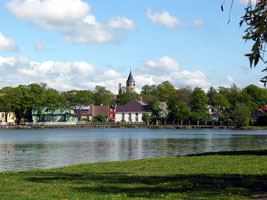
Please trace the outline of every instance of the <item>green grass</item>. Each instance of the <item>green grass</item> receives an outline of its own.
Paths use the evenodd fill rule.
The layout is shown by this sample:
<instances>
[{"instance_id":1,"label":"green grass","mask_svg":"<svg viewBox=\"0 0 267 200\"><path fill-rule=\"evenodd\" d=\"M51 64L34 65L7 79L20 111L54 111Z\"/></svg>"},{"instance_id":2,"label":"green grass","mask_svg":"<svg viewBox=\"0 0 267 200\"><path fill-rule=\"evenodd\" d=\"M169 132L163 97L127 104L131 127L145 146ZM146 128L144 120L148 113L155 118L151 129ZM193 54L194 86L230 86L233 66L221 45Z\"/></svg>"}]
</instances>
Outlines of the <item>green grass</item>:
<instances>
[{"instance_id":1,"label":"green grass","mask_svg":"<svg viewBox=\"0 0 267 200\"><path fill-rule=\"evenodd\" d=\"M162 158L158 159L149 159L121 162L109 162L89 164L84 164L55 169L31 171L0 173L0 199L24 199L70 199L74 200L89 199L109 200L114 199L150 199L197 199L201 200L208 199L250 199L255 196L266 193L267 183L267 149L256 150L214 153L209 153L198 155Z\"/></svg>"}]
</instances>

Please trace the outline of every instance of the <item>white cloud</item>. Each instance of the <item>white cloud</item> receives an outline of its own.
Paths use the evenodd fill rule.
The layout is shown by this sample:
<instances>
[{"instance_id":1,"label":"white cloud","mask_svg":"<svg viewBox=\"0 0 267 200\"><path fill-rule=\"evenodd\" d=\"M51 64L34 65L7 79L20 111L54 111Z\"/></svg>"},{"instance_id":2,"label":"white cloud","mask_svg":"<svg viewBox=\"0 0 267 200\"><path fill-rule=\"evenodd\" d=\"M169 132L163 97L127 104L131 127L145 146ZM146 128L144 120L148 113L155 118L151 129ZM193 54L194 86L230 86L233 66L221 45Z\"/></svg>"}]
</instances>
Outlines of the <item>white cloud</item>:
<instances>
[{"instance_id":1,"label":"white cloud","mask_svg":"<svg viewBox=\"0 0 267 200\"><path fill-rule=\"evenodd\" d=\"M79 44L80 43L95 44L112 43L120 41L125 36L127 31L135 30L135 26L133 21L125 17L113 17L107 22L97 22L95 16L91 14L91 9L88 3L81 0L11 0L6 6L8 10L21 20L27 20L32 25L48 30L53 30L61 33L64 35L67 42Z\"/></svg>"},{"instance_id":2,"label":"white cloud","mask_svg":"<svg viewBox=\"0 0 267 200\"><path fill-rule=\"evenodd\" d=\"M194 19L193 21L195 25L199 27L203 27L204 25L204 20L202 19Z\"/></svg>"},{"instance_id":3,"label":"white cloud","mask_svg":"<svg viewBox=\"0 0 267 200\"><path fill-rule=\"evenodd\" d=\"M15 43L14 40L7 38L0 32L0 52L5 51L9 51L11 52L18 51L18 48Z\"/></svg>"},{"instance_id":4,"label":"white cloud","mask_svg":"<svg viewBox=\"0 0 267 200\"><path fill-rule=\"evenodd\" d=\"M44 46L41 41L38 40L35 45L34 48L34 50L39 51L40 51L44 50Z\"/></svg>"},{"instance_id":5,"label":"white cloud","mask_svg":"<svg viewBox=\"0 0 267 200\"><path fill-rule=\"evenodd\" d=\"M195 71L191 72L186 70L182 70L180 67L179 63L175 60L169 57L165 56L166 57L157 58L153 60L148 61L146 64L136 69L136 71L142 74L135 77L136 81L140 82L144 85L146 84L150 85L154 84L158 84L162 82L167 80L174 84L175 87L186 86L197 87L201 87L205 89L209 88L211 84L206 76L203 72L199 71Z\"/></svg>"},{"instance_id":6,"label":"white cloud","mask_svg":"<svg viewBox=\"0 0 267 200\"><path fill-rule=\"evenodd\" d=\"M57 89L61 91L75 89L94 89L96 85L106 86L106 88L114 93L118 93L118 84L121 83L125 85L128 75L123 76L120 71L118 71L111 69L102 71L97 69L96 67L87 62L82 61L72 62L47 61L43 62L34 62L24 57L10 57L6 58L0 56L0 71L1 77L0 88L7 86L15 86L23 84L46 82L48 86ZM194 87L203 87L204 89L209 88L210 84L204 73L200 71L190 72L185 70L181 70L177 61L176 61L166 56L154 60L148 61L149 65L144 65L150 69L143 71L137 68L132 72L137 86L137 91L140 91L142 87L146 84L150 85L155 84L159 84L167 80L174 84L175 87L184 86L186 85ZM151 73L154 71L160 70L160 73ZM148 67L152 66L152 70Z\"/></svg>"},{"instance_id":7,"label":"white cloud","mask_svg":"<svg viewBox=\"0 0 267 200\"><path fill-rule=\"evenodd\" d=\"M253 4L256 4L257 0L238 0L239 3L243 3L246 4L250 2Z\"/></svg>"},{"instance_id":8,"label":"white cloud","mask_svg":"<svg viewBox=\"0 0 267 200\"><path fill-rule=\"evenodd\" d=\"M129 19L128 19L125 17L112 17L109 22L109 25L111 28L123 30L125 29L126 30L134 30L136 29L133 21Z\"/></svg>"},{"instance_id":9,"label":"white cloud","mask_svg":"<svg viewBox=\"0 0 267 200\"><path fill-rule=\"evenodd\" d=\"M180 66L178 62L167 56L163 56L165 57L157 58L158 59L148 61L145 65L138 68L138 70L144 73L146 73L156 75L160 75L167 74L171 72L181 71L180 70Z\"/></svg>"},{"instance_id":10,"label":"white cloud","mask_svg":"<svg viewBox=\"0 0 267 200\"><path fill-rule=\"evenodd\" d=\"M226 76L227 81L231 84L235 83L235 82L234 78L230 76Z\"/></svg>"},{"instance_id":11,"label":"white cloud","mask_svg":"<svg viewBox=\"0 0 267 200\"><path fill-rule=\"evenodd\" d=\"M181 24L183 22L176 17L170 15L167 11L163 11L162 13L154 12L149 8L147 8L146 16L150 23L155 24L161 24L167 26L169 28L174 29L178 28Z\"/></svg>"}]
</instances>

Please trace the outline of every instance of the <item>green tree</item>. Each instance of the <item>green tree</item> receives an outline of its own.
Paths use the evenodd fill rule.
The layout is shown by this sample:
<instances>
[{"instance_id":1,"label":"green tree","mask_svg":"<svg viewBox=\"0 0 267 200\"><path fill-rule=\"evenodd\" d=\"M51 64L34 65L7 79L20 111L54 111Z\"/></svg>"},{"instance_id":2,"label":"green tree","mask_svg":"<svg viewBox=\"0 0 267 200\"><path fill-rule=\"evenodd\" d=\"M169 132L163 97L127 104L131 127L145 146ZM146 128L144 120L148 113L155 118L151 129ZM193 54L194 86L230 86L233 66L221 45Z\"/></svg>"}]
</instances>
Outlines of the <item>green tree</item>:
<instances>
[{"instance_id":1,"label":"green tree","mask_svg":"<svg viewBox=\"0 0 267 200\"><path fill-rule=\"evenodd\" d=\"M208 102L209 105L213 105L213 102L214 98L217 94L217 92L215 88L214 87L210 87L209 91L207 92Z\"/></svg>"},{"instance_id":2,"label":"green tree","mask_svg":"<svg viewBox=\"0 0 267 200\"><path fill-rule=\"evenodd\" d=\"M176 93L176 90L172 84L168 81L165 81L163 82L157 86L156 91L156 97L157 97L159 101L163 102L167 102L169 97L175 93Z\"/></svg>"},{"instance_id":3,"label":"green tree","mask_svg":"<svg viewBox=\"0 0 267 200\"><path fill-rule=\"evenodd\" d=\"M154 122L158 120L159 118L159 105L160 103L158 99L154 97L155 98L152 98L149 102L149 106L152 113L151 116L152 121L154 121Z\"/></svg>"},{"instance_id":4,"label":"green tree","mask_svg":"<svg viewBox=\"0 0 267 200\"><path fill-rule=\"evenodd\" d=\"M204 91L201 88L195 87L190 99L190 103L191 111L198 113L205 112L206 112L207 102L208 104L208 99Z\"/></svg>"},{"instance_id":5,"label":"green tree","mask_svg":"<svg viewBox=\"0 0 267 200\"><path fill-rule=\"evenodd\" d=\"M104 115L103 114L99 114L98 116L94 118L94 121L97 122L106 122L106 119Z\"/></svg>"},{"instance_id":6,"label":"green tree","mask_svg":"<svg viewBox=\"0 0 267 200\"><path fill-rule=\"evenodd\" d=\"M236 105L234 110L233 110L231 115L232 115L233 120L236 124L236 125L240 127L243 126L247 126L249 125L249 121L251 117L251 114L249 108L243 103L237 103L237 105Z\"/></svg>"},{"instance_id":7,"label":"green tree","mask_svg":"<svg viewBox=\"0 0 267 200\"><path fill-rule=\"evenodd\" d=\"M8 117L8 113L12 112L13 111L12 108L13 110L12 103L12 99L10 97L10 90L13 88L9 87L5 87L0 90L0 111L5 113L5 119L7 123Z\"/></svg>"},{"instance_id":8,"label":"green tree","mask_svg":"<svg viewBox=\"0 0 267 200\"><path fill-rule=\"evenodd\" d=\"M146 124L150 125L149 124L150 117L148 113L143 113L142 119L145 123L146 121Z\"/></svg>"},{"instance_id":9,"label":"green tree","mask_svg":"<svg viewBox=\"0 0 267 200\"><path fill-rule=\"evenodd\" d=\"M221 94L216 94L218 95L215 95L214 99L213 97L212 105L215 106L216 114L218 119L221 119L224 111L225 111L225 110L230 108L230 104L225 97Z\"/></svg>"},{"instance_id":10,"label":"green tree","mask_svg":"<svg viewBox=\"0 0 267 200\"><path fill-rule=\"evenodd\" d=\"M265 64L265 69L262 70L266 72L267 72L267 68L266 65L267 61L265 60L264 55L266 52L266 48L265 50L267 39L267 1L265 0L258 0L255 6L253 6L250 2L246 9L245 14L240 22L240 27L244 23L248 26L245 30L245 34L243 37L246 41L248 40L253 42L253 45L250 53L249 53L245 55L249 58L250 66L250 67L257 66L260 60ZM266 76L262 78L261 83L262 81L266 87L267 81L267 76Z\"/></svg>"},{"instance_id":11,"label":"green tree","mask_svg":"<svg viewBox=\"0 0 267 200\"><path fill-rule=\"evenodd\" d=\"M114 99L114 95L109 91L104 88L106 87L100 86L96 86L94 92L94 99L95 105L111 105Z\"/></svg>"},{"instance_id":12,"label":"green tree","mask_svg":"<svg viewBox=\"0 0 267 200\"><path fill-rule=\"evenodd\" d=\"M72 90L70 91L69 91L62 93L60 99L65 98L67 102L68 107L70 107L74 109L76 114L78 118L79 121L80 119L82 114L82 110L83 106L93 104L94 102L93 97L93 93L89 90Z\"/></svg>"},{"instance_id":13,"label":"green tree","mask_svg":"<svg viewBox=\"0 0 267 200\"><path fill-rule=\"evenodd\" d=\"M189 107L190 103L190 99L193 91L191 87L184 87L186 88L182 88L178 89L177 94L178 92L178 99L176 99L180 102L185 102Z\"/></svg>"},{"instance_id":14,"label":"green tree","mask_svg":"<svg viewBox=\"0 0 267 200\"><path fill-rule=\"evenodd\" d=\"M116 101L118 105L124 105L131 101L135 99L138 99L139 97L139 95L137 93L133 92L129 93L122 93L117 95Z\"/></svg>"}]
</instances>

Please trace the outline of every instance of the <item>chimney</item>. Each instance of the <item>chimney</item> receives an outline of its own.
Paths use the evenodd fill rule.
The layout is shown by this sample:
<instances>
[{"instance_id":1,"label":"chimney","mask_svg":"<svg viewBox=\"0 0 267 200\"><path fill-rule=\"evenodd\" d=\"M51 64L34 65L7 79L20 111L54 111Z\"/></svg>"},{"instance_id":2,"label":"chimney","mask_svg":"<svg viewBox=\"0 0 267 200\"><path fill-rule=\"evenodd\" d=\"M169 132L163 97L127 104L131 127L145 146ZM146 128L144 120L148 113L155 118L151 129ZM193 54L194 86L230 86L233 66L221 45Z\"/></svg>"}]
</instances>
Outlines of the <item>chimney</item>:
<instances>
[{"instance_id":1,"label":"chimney","mask_svg":"<svg viewBox=\"0 0 267 200\"><path fill-rule=\"evenodd\" d=\"M118 91L120 95L122 92L122 85L123 84L119 83L119 91Z\"/></svg>"}]
</instances>

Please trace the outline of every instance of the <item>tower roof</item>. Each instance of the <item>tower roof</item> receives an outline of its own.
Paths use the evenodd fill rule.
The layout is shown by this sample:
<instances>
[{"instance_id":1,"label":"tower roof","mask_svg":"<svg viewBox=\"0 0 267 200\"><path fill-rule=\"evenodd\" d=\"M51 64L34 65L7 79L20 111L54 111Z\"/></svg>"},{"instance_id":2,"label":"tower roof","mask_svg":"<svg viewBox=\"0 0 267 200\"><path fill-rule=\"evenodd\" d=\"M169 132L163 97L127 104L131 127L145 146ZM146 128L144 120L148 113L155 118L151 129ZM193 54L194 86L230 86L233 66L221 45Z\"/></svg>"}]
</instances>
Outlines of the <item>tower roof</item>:
<instances>
[{"instance_id":1,"label":"tower roof","mask_svg":"<svg viewBox=\"0 0 267 200\"><path fill-rule=\"evenodd\" d=\"M130 73L128 77L127 82L135 82L135 80L133 78L131 70Z\"/></svg>"}]
</instances>

